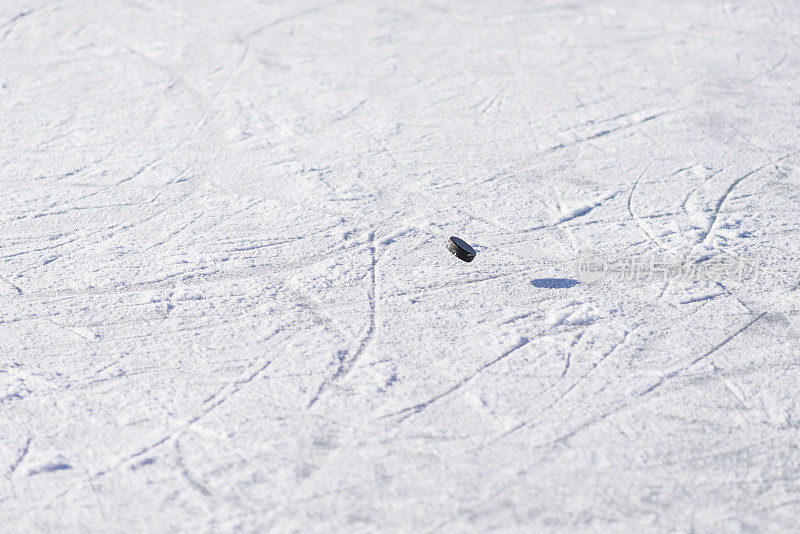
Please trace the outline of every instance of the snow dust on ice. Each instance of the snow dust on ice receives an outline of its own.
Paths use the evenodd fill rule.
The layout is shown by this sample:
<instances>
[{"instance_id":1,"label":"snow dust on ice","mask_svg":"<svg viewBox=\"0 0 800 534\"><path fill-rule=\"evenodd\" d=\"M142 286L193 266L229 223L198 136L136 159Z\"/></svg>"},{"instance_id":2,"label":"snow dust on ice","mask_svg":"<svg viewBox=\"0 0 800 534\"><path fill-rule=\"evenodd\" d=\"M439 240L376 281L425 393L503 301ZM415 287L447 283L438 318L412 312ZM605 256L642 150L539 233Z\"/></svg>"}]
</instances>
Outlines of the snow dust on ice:
<instances>
[{"instance_id":1,"label":"snow dust on ice","mask_svg":"<svg viewBox=\"0 0 800 534\"><path fill-rule=\"evenodd\" d=\"M774 532L795 530L800 512L800 300L798 291L800 151L800 6L791 0L698 2L570 1L211 1L27 0L0 4L0 115L0 530L11 532L336 531L623 531ZM723 277L580 280L575 260L587 252L614 259L666 254L700 263L714 257L758 259L758 279ZM478 250L473 263L460 262L444 246L453 234Z\"/></svg>"}]
</instances>

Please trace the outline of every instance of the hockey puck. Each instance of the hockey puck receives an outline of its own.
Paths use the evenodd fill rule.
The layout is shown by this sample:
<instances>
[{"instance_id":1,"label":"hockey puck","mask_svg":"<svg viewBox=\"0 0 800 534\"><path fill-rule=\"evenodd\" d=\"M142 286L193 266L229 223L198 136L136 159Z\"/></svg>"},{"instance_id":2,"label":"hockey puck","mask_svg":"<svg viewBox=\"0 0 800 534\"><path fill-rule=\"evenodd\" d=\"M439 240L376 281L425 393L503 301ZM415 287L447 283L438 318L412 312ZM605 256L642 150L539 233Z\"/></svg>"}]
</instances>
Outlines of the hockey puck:
<instances>
[{"instance_id":1,"label":"hockey puck","mask_svg":"<svg viewBox=\"0 0 800 534\"><path fill-rule=\"evenodd\" d=\"M471 262L474 258L476 254L475 250L466 242L456 237L451 236L447 243L448 250L458 258L466 262Z\"/></svg>"}]
</instances>

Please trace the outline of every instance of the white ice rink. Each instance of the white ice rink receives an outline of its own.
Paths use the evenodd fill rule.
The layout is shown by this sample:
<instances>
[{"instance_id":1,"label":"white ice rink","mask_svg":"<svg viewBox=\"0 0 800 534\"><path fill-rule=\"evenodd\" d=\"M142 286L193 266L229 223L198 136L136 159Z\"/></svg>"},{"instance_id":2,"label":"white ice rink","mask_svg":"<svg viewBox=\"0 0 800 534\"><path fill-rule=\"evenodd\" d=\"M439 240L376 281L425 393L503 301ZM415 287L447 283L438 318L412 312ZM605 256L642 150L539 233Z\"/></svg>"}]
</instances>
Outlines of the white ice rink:
<instances>
[{"instance_id":1,"label":"white ice rink","mask_svg":"<svg viewBox=\"0 0 800 534\"><path fill-rule=\"evenodd\" d=\"M651 1L606 0L512 1L0 0L0 531L5 532L792 532L800 521L800 4L793 0ZM722 257L758 267L757 276L604 276L593 284L577 276L576 260L588 251L615 262L666 255L697 267ZM460 262L444 246L454 234L479 251L473 263Z\"/></svg>"}]
</instances>

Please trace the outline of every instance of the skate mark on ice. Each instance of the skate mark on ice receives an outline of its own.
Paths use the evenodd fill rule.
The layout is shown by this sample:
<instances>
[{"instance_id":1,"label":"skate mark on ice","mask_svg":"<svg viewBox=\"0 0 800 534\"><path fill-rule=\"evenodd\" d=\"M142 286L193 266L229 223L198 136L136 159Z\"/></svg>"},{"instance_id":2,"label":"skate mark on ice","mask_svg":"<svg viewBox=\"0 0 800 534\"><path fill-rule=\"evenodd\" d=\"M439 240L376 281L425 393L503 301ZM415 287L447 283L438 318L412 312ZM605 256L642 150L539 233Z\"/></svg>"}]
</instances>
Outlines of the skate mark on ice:
<instances>
[{"instance_id":1,"label":"skate mark on ice","mask_svg":"<svg viewBox=\"0 0 800 534\"><path fill-rule=\"evenodd\" d=\"M768 76L777 70L786 60L788 55L788 51L784 50L784 52L780 60L779 60L768 68L768 69L760 73L747 81L752 82L761 78Z\"/></svg>"},{"instance_id":2,"label":"skate mark on ice","mask_svg":"<svg viewBox=\"0 0 800 534\"><path fill-rule=\"evenodd\" d=\"M9 477L14 474L14 473L25 458L29 451L30 445L32 441L32 437L28 437L20 452L15 460L11 464L8 469L7 474L8 478Z\"/></svg>"},{"instance_id":3,"label":"skate mark on ice","mask_svg":"<svg viewBox=\"0 0 800 534\"><path fill-rule=\"evenodd\" d=\"M386 296L393 297L419 297L431 293L442 291L447 291L472 284L480 283L513 276L529 274L531 269L525 269L494 275L490 275L480 278L454 282L425 287L413 292L400 292L392 293Z\"/></svg>"},{"instance_id":4,"label":"skate mark on ice","mask_svg":"<svg viewBox=\"0 0 800 534\"><path fill-rule=\"evenodd\" d=\"M641 180L649 169L649 164L642 172L636 180L633 185L628 196L627 203L627 210L630 217L651 242L661 249L668 251L672 250L657 239L648 226L643 223L642 218L637 215L635 215L632 209L632 202L633 196Z\"/></svg>"},{"instance_id":5,"label":"skate mark on ice","mask_svg":"<svg viewBox=\"0 0 800 534\"><path fill-rule=\"evenodd\" d=\"M707 301L712 300L720 296L725 295L731 293L726 291L725 293L720 293L708 294L700 296L687 299L688 300L679 301L679 304L688 304Z\"/></svg>"},{"instance_id":6,"label":"skate mark on ice","mask_svg":"<svg viewBox=\"0 0 800 534\"><path fill-rule=\"evenodd\" d=\"M245 376L235 380L214 393L202 403L208 406L188 419L184 424L166 434L159 439L143 447L137 451L119 460L113 464L90 475L84 482L89 484L93 481L110 473L166 443L178 438L190 430L193 425L204 418L233 397L262 374L271 364L273 360L269 360ZM264 341L268 340L283 332L283 329L277 329L265 337ZM71 488L55 498L59 498L75 488ZM250 366L251 370L258 364L254 363Z\"/></svg>"},{"instance_id":7,"label":"skate mark on ice","mask_svg":"<svg viewBox=\"0 0 800 534\"><path fill-rule=\"evenodd\" d=\"M579 343L585 332L581 331L574 337L567 349L565 359L565 365L563 370L559 378L562 379L566 376L571 366L572 352L575 346Z\"/></svg>"},{"instance_id":8,"label":"skate mark on ice","mask_svg":"<svg viewBox=\"0 0 800 534\"><path fill-rule=\"evenodd\" d=\"M29 471L28 476L34 476L39 474L48 473L64 470L69 470L73 468L70 464L63 462L51 462L40 467Z\"/></svg>"},{"instance_id":9,"label":"skate mark on ice","mask_svg":"<svg viewBox=\"0 0 800 534\"><path fill-rule=\"evenodd\" d=\"M596 208L603 204L603 203L616 197L621 191L614 191L601 196L594 200L575 207L565 213L554 221L553 225L560 225L586 215Z\"/></svg>"},{"instance_id":10,"label":"skate mark on ice","mask_svg":"<svg viewBox=\"0 0 800 534\"><path fill-rule=\"evenodd\" d=\"M298 11L298 12L280 17L252 31L244 37L248 40L268 29L282 24L286 22L303 18L318 12L329 7L348 2L350 0L335 0L335 1L324 3L313 7Z\"/></svg>"},{"instance_id":11,"label":"skate mark on ice","mask_svg":"<svg viewBox=\"0 0 800 534\"><path fill-rule=\"evenodd\" d=\"M19 295L23 295L23 290L15 284L13 283L3 276L0 275L0 280L7 284L9 286Z\"/></svg>"},{"instance_id":12,"label":"skate mark on ice","mask_svg":"<svg viewBox=\"0 0 800 534\"><path fill-rule=\"evenodd\" d=\"M5 40L13 29L14 25L19 21L35 12L37 10L30 8L25 11L21 11L2 24L0 24L0 30L7 28L0 41Z\"/></svg>"},{"instance_id":13,"label":"skate mark on ice","mask_svg":"<svg viewBox=\"0 0 800 534\"><path fill-rule=\"evenodd\" d=\"M624 345L632 332L626 329L622 339L612 348L604 354L582 375L560 395L544 408L540 411L545 412L554 406L568 395L571 391L592 374L597 367ZM475 452L502 440L509 436L530 425L534 422L534 419L530 419L521 422L505 432L499 435L487 443L474 448L469 452ZM566 439L572 434L576 433L582 427L579 427L567 435L558 438L552 442L539 445L537 447L542 447L557 442L562 439ZM555 384L546 389L551 389Z\"/></svg>"},{"instance_id":14,"label":"skate mark on ice","mask_svg":"<svg viewBox=\"0 0 800 534\"><path fill-rule=\"evenodd\" d=\"M706 244L709 239L714 235L713 231L717 223L719 214L730 195L744 180L758 173L764 169L770 166L774 167L780 174L782 172L776 163L787 159L800 153L800 151L792 152L774 160L769 157L763 150L756 146L765 156L769 162L749 171L733 180L715 203L710 221L706 229L698 240L698 244Z\"/></svg>"},{"instance_id":15,"label":"skate mark on ice","mask_svg":"<svg viewBox=\"0 0 800 534\"><path fill-rule=\"evenodd\" d=\"M487 369L506 358L515 352L528 344L531 340L523 337L512 347L493 360L484 364L471 374L444 391L426 400L412 406L378 417L381 419L402 415L398 422L402 422L411 417L421 412L433 404L455 392L470 382Z\"/></svg>"},{"instance_id":16,"label":"skate mark on ice","mask_svg":"<svg viewBox=\"0 0 800 534\"><path fill-rule=\"evenodd\" d=\"M176 461L180 470L181 475L191 487L195 489L203 495L209 498L212 494L211 491L202 483L193 476L189 471L183 456L180 445L180 442L177 438L175 441Z\"/></svg>"},{"instance_id":17,"label":"skate mark on ice","mask_svg":"<svg viewBox=\"0 0 800 534\"><path fill-rule=\"evenodd\" d=\"M764 312L750 321L741 328L713 347L684 366L664 376L644 391L638 394L636 398L641 398L647 395L670 379L676 377L682 372L712 355L726 344L749 328L767 313ZM608 418L629 408L641 405L635 402L621 402L618 406L592 418L573 429L554 439L534 446L536 448L540 448L563 443L580 432ZM521 423L486 444L473 450L478 450L495 443L530 425L534 421L528 420ZM588 371L593 371L595 367L623 344L625 340L615 347L609 354L605 356ZM567 391L562 397L566 395Z\"/></svg>"},{"instance_id":18,"label":"skate mark on ice","mask_svg":"<svg viewBox=\"0 0 800 534\"><path fill-rule=\"evenodd\" d=\"M545 150L544 153L548 153L573 146L578 144L597 139L616 132L638 126L671 112L669 111L666 111L652 115L651 115L633 123L607 129L601 131L580 139L559 144L551 147Z\"/></svg>"},{"instance_id":19,"label":"skate mark on ice","mask_svg":"<svg viewBox=\"0 0 800 534\"><path fill-rule=\"evenodd\" d=\"M702 187L703 187L712 179L725 169L720 169L722 170L712 172L705 177L702 182L690 190L686 195L683 200L681 204L681 209L686 215L690 215L688 210L687 205L696 192ZM676 174L679 172L693 168L694 166L684 169L672 174Z\"/></svg>"},{"instance_id":20,"label":"skate mark on ice","mask_svg":"<svg viewBox=\"0 0 800 534\"><path fill-rule=\"evenodd\" d=\"M649 394L673 378L711 356L735 338L747 330L768 313L762 312L739 329L725 338L724 340L714 346L709 350L692 360L688 363L662 376L653 384L636 396L640 398Z\"/></svg>"},{"instance_id":21,"label":"skate mark on ice","mask_svg":"<svg viewBox=\"0 0 800 534\"><path fill-rule=\"evenodd\" d=\"M308 404L306 408L311 408L319 399L328 386L345 377L368 347L372 341L374 336L376 321L376 276L377 264L375 234L375 230L372 230L369 236L369 249L371 258L369 287L368 292L369 314L369 320L365 333L361 338L355 351L351 351L353 355L347 359L347 352L338 356L339 361L338 368L332 376L324 380L320 385L317 391Z\"/></svg>"},{"instance_id":22,"label":"skate mark on ice","mask_svg":"<svg viewBox=\"0 0 800 534\"><path fill-rule=\"evenodd\" d=\"M704 244L713 234L713 230L716 224L721 209L729 196L737 186L747 178L759 172L771 164L765 164L744 174L733 180L719 198L715 204L707 227L700 235L698 242L700 244Z\"/></svg>"}]
</instances>

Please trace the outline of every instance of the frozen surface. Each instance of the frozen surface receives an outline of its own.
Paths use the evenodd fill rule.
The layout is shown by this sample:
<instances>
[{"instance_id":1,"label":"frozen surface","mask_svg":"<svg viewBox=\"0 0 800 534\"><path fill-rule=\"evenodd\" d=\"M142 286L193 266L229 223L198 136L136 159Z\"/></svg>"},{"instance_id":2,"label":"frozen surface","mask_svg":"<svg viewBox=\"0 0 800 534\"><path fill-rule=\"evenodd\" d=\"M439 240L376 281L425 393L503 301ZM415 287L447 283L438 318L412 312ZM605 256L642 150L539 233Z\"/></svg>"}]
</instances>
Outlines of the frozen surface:
<instances>
[{"instance_id":1,"label":"frozen surface","mask_svg":"<svg viewBox=\"0 0 800 534\"><path fill-rule=\"evenodd\" d=\"M0 531L53 531L451 531L529 528L534 531L790 531L800 512L800 326L797 261L800 256L800 7L797 2L461 1L4 1L0 9ZM717 253L762 258L759 281L576 281L574 260L588 249L614 258L663 252L695 257ZM461 236L479 251L473 263L458 262L444 247L449 235Z\"/></svg>"}]
</instances>

